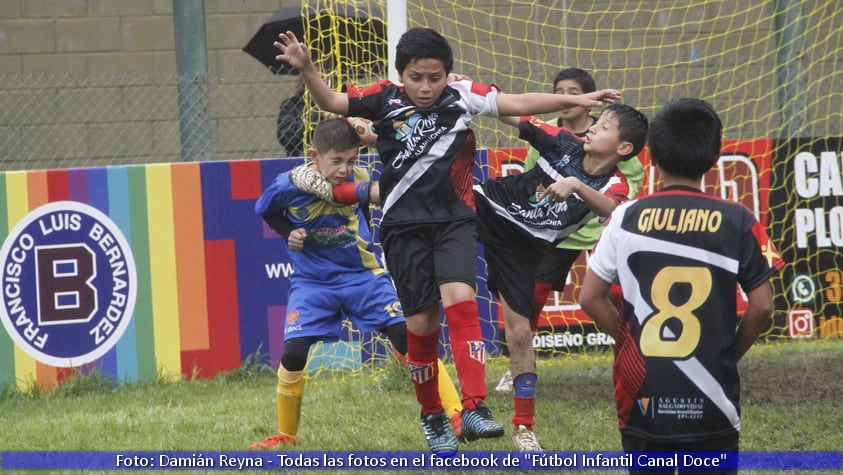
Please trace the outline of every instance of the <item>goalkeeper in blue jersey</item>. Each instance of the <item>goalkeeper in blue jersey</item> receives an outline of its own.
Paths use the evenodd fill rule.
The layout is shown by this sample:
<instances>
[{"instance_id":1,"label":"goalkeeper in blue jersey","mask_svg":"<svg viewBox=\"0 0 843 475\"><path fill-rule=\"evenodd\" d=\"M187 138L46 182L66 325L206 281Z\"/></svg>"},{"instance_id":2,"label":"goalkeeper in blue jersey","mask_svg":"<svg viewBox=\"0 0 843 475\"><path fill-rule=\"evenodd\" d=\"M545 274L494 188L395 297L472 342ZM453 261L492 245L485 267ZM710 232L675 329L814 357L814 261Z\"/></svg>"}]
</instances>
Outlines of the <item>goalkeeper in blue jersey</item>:
<instances>
[{"instance_id":1,"label":"goalkeeper in blue jersey","mask_svg":"<svg viewBox=\"0 0 843 475\"><path fill-rule=\"evenodd\" d=\"M251 448L268 448L280 444L297 442L305 369L309 349L316 341L335 341L341 337L342 315L346 316L362 331L378 330L385 334L402 360L407 350L406 324L394 284L377 256L363 208L367 204L348 206L323 200L298 188L291 182L290 175L304 168L318 171L319 175L334 185L342 183L365 183L362 193L368 195L369 174L363 169L355 166L360 148L360 139L353 127L344 119L329 119L317 125L313 135L313 147L308 152L311 162L277 176L255 204L255 210L277 232L286 238L294 271L290 276L290 288L285 323L284 346L277 376L278 434L254 444ZM447 372L440 365L439 382L449 415L454 423L459 423L462 408L458 394Z\"/></svg>"}]
</instances>

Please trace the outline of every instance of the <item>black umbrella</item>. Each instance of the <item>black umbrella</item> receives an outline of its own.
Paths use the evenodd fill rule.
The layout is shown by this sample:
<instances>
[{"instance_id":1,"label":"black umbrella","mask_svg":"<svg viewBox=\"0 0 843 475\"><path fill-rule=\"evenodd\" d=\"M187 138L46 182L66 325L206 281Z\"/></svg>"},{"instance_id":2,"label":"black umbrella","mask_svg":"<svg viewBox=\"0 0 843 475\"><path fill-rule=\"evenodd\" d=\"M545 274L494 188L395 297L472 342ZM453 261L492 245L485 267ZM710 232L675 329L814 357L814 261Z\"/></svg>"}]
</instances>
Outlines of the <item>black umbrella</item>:
<instances>
[{"instance_id":1,"label":"black umbrella","mask_svg":"<svg viewBox=\"0 0 843 475\"><path fill-rule=\"evenodd\" d=\"M286 63L275 59L280 52L273 45L280 33L292 31L300 41L305 41L304 24L308 21L313 38L307 41L312 54L334 54L334 44L338 45L339 58L331 57L333 61L352 62L359 72L376 72L384 68L387 54L386 39L386 26L379 11L374 8L368 12L359 9L352 5L337 5L334 12L322 11L318 14L312 8L286 7L278 11L264 23L242 50L254 57L276 74L298 74L297 70ZM343 70L347 72L347 65L343 64Z\"/></svg>"}]
</instances>

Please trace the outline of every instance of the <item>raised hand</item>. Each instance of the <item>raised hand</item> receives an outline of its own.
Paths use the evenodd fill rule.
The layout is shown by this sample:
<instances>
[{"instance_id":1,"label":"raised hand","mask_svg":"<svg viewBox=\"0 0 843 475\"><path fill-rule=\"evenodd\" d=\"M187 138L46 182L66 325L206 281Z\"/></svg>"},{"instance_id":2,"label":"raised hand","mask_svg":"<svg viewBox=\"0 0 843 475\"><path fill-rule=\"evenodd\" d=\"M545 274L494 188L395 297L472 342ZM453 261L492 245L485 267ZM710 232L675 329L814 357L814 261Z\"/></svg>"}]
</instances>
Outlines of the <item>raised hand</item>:
<instances>
[{"instance_id":1,"label":"raised hand","mask_svg":"<svg viewBox=\"0 0 843 475\"><path fill-rule=\"evenodd\" d=\"M279 41L276 41L272 44L282 53L275 56L276 60L283 61L296 68L301 69L311 63L312 59L309 51L306 45L297 39L294 33L288 32L279 34Z\"/></svg>"},{"instance_id":2,"label":"raised hand","mask_svg":"<svg viewBox=\"0 0 843 475\"><path fill-rule=\"evenodd\" d=\"M620 91L613 89L603 89L593 92L579 95L575 97L574 101L582 101L584 103L576 104L584 107L598 107L606 104L610 104L619 101L623 95Z\"/></svg>"}]
</instances>

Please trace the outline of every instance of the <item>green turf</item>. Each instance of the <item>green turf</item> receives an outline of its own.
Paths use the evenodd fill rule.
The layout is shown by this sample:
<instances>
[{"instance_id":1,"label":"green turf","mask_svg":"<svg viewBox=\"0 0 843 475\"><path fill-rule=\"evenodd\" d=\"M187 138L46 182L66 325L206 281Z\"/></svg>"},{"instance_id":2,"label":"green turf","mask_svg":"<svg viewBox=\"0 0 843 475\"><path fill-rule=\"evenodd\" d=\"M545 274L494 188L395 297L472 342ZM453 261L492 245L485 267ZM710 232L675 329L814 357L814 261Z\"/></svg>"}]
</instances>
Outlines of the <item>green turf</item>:
<instances>
[{"instance_id":1,"label":"green turf","mask_svg":"<svg viewBox=\"0 0 843 475\"><path fill-rule=\"evenodd\" d=\"M115 387L108 381L95 376L75 378L58 389L43 394L31 385L16 391L4 387L0 393L0 451L54 450L65 451L174 451L185 452L248 451L250 444L276 432L274 370L251 361L240 370L208 380L171 382L159 381ZM741 448L746 451L841 451L843 439L843 340L756 344L741 363L743 420ZM426 451L426 445L418 421L418 409L407 374L395 363L352 373L324 371L307 380L298 446L281 447L278 451ZM611 353L590 353L540 360L536 431L544 448L554 451L620 451L611 384ZM488 404L500 421L508 421L512 411L512 397L493 390L507 362L499 357L487 362ZM477 441L461 447L464 451L508 451L512 449L509 431L502 439Z\"/></svg>"}]
</instances>

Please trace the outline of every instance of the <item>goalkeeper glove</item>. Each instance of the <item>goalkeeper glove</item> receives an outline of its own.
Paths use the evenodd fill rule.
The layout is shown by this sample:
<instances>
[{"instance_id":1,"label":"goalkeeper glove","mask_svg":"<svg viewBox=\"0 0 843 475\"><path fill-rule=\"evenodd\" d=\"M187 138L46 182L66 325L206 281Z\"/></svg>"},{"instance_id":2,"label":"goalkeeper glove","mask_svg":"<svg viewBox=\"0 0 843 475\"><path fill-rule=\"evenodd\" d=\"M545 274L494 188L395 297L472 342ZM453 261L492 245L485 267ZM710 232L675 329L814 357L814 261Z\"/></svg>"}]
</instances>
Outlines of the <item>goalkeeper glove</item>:
<instances>
[{"instance_id":1,"label":"goalkeeper glove","mask_svg":"<svg viewBox=\"0 0 843 475\"><path fill-rule=\"evenodd\" d=\"M294 186L305 192L316 196L336 206L340 205L333 200L333 186L326 178L317 171L304 165L292 169L289 175L290 179Z\"/></svg>"},{"instance_id":2,"label":"goalkeeper glove","mask_svg":"<svg viewBox=\"0 0 843 475\"><path fill-rule=\"evenodd\" d=\"M348 205L356 203L360 203L365 204L370 202L370 191L371 181L359 182L347 182L334 186L316 170L302 165L291 170L290 175L291 182L298 188L310 194L312 194L336 206Z\"/></svg>"}]
</instances>

